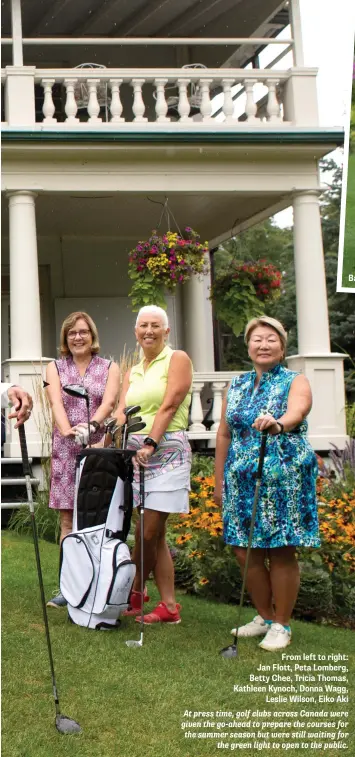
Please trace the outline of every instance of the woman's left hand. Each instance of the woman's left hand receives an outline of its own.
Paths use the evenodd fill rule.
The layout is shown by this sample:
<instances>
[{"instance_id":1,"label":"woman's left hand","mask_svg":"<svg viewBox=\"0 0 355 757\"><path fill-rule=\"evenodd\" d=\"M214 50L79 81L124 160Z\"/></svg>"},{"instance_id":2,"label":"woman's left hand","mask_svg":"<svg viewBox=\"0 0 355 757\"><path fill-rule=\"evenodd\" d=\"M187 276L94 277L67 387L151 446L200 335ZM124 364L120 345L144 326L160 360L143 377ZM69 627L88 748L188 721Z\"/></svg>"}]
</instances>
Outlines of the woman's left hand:
<instances>
[{"instance_id":1,"label":"woman's left hand","mask_svg":"<svg viewBox=\"0 0 355 757\"><path fill-rule=\"evenodd\" d=\"M267 413L261 415L257 417L251 427L259 431L267 430L270 434L274 435L278 434L280 430L280 426L279 426L277 421L271 414Z\"/></svg>"},{"instance_id":2,"label":"woman's left hand","mask_svg":"<svg viewBox=\"0 0 355 757\"><path fill-rule=\"evenodd\" d=\"M148 461L154 452L154 447L150 446L144 446L138 450L136 454L133 459L133 463L137 464L143 467L148 467Z\"/></svg>"}]
</instances>

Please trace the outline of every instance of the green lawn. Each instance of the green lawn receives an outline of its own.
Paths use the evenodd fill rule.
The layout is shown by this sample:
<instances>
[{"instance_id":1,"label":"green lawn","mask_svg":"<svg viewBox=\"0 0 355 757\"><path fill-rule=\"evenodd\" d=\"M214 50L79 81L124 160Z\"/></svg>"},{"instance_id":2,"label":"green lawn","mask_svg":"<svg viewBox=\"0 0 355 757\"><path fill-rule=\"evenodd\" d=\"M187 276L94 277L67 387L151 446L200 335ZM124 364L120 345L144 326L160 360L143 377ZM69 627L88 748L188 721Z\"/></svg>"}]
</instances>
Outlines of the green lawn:
<instances>
[{"instance_id":1,"label":"green lawn","mask_svg":"<svg viewBox=\"0 0 355 757\"><path fill-rule=\"evenodd\" d=\"M233 693L233 684L249 684L249 676L261 664L280 662L280 654L269 654L259 649L255 640L241 641L239 659L225 660L218 655L219 648L230 642L230 629L235 621L237 608L187 596L178 596L183 605L183 622L179 626L147 628L143 649L128 649L124 643L126 638L139 638L139 628L133 619L127 619L120 631L103 633L85 630L67 623L65 611L49 610L50 624L61 710L79 721L83 728L83 734L72 736L59 735L54 727L54 709L32 542L30 538L3 531L2 549L2 744L4 757L167 757L208 757L222 753L215 740L187 740L180 726L184 711L244 710L256 708L301 710L305 704L266 705L261 694ZM350 697L354 714L354 633L345 629L293 622L294 641L287 651L291 653L352 653L352 674L350 678ZM41 554L47 596L57 586L58 547L41 541ZM270 757L285 751L265 748L261 751L243 750L244 754ZM334 709L347 710L350 705L331 705ZM309 754L311 749L297 749L297 755ZM332 755L339 754L339 750L329 749L323 754ZM354 716L349 731L355 733ZM250 619L253 611L249 609L244 614ZM349 742L348 756L354 755Z\"/></svg>"},{"instance_id":2,"label":"green lawn","mask_svg":"<svg viewBox=\"0 0 355 757\"><path fill-rule=\"evenodd\" d=\"M349 154L347 189L346 214L344 246L343 272L342 283L344 287L355 288L355 152ZM348 278L352 275L352 279Z\"/></svg>"}]
</instances>

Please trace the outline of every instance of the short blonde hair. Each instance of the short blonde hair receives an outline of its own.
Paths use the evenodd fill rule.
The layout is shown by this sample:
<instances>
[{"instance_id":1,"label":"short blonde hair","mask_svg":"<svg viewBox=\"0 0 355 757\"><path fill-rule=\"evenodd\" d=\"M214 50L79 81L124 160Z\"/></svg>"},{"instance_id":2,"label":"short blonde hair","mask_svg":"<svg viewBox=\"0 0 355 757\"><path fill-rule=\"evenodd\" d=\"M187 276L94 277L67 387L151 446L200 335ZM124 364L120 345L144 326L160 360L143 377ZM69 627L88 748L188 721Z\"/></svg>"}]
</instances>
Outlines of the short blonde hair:
<instances>
[{"instance_id":1,"label":"short blonde hair","mask_svg":"<svg viewBox=\"0 0 355 757\"><path fill-rule=\"evenodd\" d=\"M259 326L268 326L275 330L278 335L279 336L284 353L286 352L287 339L288 335L282 324L278 320L268 316L264 315L256 318L251 319L247 324L244 334L244 340L246 345L248 345L251 335L254 329Z\"/></svg>"},{"instance_id":2,"label":"short blonde hair","mask_svg":"<svg viewBox=\"0 0 355 757\"><path fill-rule=\"evenodd\" d=\"M61 357L66 357L71 354L68 345L67 336L70 329L74 327L76 322L80 319L85 320L91 333L92 339L91 352L96 354L100 351L99 337L97 327L92 319L86 312L76 311L67 316L63 322L60 334L60 344L59 349Z\"/></svg>"}]
</instances>

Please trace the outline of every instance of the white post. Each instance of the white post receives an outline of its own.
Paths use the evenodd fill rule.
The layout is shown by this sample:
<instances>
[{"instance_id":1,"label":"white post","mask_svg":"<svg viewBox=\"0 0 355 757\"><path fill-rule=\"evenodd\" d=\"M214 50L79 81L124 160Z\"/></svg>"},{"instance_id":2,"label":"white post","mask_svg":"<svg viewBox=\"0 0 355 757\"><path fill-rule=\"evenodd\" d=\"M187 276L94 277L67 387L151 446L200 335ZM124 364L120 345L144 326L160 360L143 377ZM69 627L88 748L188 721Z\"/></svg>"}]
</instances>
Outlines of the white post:
<instances>
[{"instance_id":1,"label":"white post","mask_svg":"<svg viewBox=\"0 0 355 757\"><path fill-rule=\"evenodd\" d=\"M209 87L213 80L202 79L199 81L199 85L201 92L201 99L200 112L202 116L202 121L205 122L210 120L212 116L212 104L210 98L210 91Z\"/></svg>"},{"instance_id":2,"label":"white post","mask_svg":"<svg viewBox=\"0 0 355 757\"><path fill-rule=\"evenodd\" d=\"M22 32L21 0L11 0L11 15L12 37L12 61L14 66L23 66L23 55Z\"/></svg>"},{"instance_id":3,"label":"white post","mask_svg":"<svg viewBox=\"0 0 355 757\"><path fill-rule=\"evenodd\" d=\"M184 340L185 348L192 361L194 370L198 372L214 371L213 327L212 308L209 298L210 292L210 276L208 274L202 277L193 276L190 280L183 285L183 308Z\"/></svg>"},{"instance_id":4,"label":"white post","mask_svg":"<svg viewBox=\"0 0 355 757\"><path fill-rule=\"evenodd\" d=\"M190 104L187 93L187 88L190 81L185 79L178 79L177 82L179 90L179 94L178 111L180 118L180 122L185 122L189 120Z\"/></svg>"},{"instance_id":5,"label":"white post","mask_svg":"<svg viewBox=\"0 0 355 757\"><path fill-rule=\"evenodd\" d=\"M219 427L222 413L223 392L226 386L226 381L212 381L213 398L212 415L213 423L210 430L217 433Z\"/></svg>"},{"instance_id":6,"label":"white post","mask_svg":"<svg viewBox=\"0 0 355 757\"><path fill-rule=\"evenodd\" d=\"M120 97L120 86L122 82L122 79L110 79L109 82L111 89L111 103L110 108L111 116L111 123L124 122L125 119L121 116L123 109L122 103Z\"/></svg>"},{"instance_id":7,"label":"white post","mask_svg":"<svg viewBox=\"0 0 355 757\"><path fill-rule=\"evenodd\" d=\"M300 6L300 0L290 0L290 20L293 43L293 64L297 67L304 67L304 60L302 36L302 30Z\"/></svg>"},{"instance_id":8,"label":"white post","mask_svg":"<svg viewBox=\"0 0 355 757\"><path fill-rule=\"evenodd\" d=\"M75 98L74 89L77 79L64 79L64 85L66 88L66 95L65 112L67 117L66 122L67 124L79 122L79 118L76 117L77 109L78 111L77 104Z\"/></svg>"},{"instance_id":9,"label":"white post","mask_svg":"<svg viewBox=\"0 0 355 757\"><path fill-rule=\"evenodd\" d=\"M293 200L294 222L294 247L297 301L298 347L300 354L329 354L330 350L327 297L325 277L323 248L319 202L319 192L315 190L310 190L296 195Z\"/></svg>"},{"instance_id":10,"label":"white post","mask_svg":"<svg viewBox=\"0 0 355 757\"><path fill-rule=\"evenodd\" d=\"M10 260L10 309L11 331L11 359L22 360L40 360L42 356L39 285L35 209L35 193L28 191L17 191L9 193L9 238Z\"/></svg>"},{"instance_id":11,"label":"white post","mask_svg":"<svg viewBox=\"0 0 355 757\"><path fill-rule=\"evenodd\" d=\"M247 124L260 122L256 117L257 106L254 100L254 86L257 82L257 79L245 79L244 84L246 95L245 112L247 116Z\"/></svg>"},{"instance_id":12,"label":"white post","mask_svg":"<svg viewBox=\"0 0 355 757\"><path fill-rule=\"evenodd\" d=\"M134 99L132 108L134 115L134 122L145 122L148 120L144 115L145 110L145 106L142 93L142 87L145 82L145 79L132 79L131 84L133 88L134 94Z\"/></svg>"},{"instance_id":13,"label":"white post","mask_svg":"<svg viewBox=\"0 0 355 757\"><path fill-rule=\"evenodd\" d=\"M266 85L268 88L268 97L266 109L269 122L274 122L278 123L280 120L280 107L279 103L277 99L276 90L277 82L273 80L266 80Z\"/></svg>"},{"instance_id":14,"label":"white post","mask_svg":"<svg viewBox=\"0 0 355 757\"><path fill-rule=\"evenodd\" d=\"M156 104L155 108L157 117L157 122L161 122L163 123L170 122L170 118L167 117L168 105L165 96L165 86L169 80L165 78L157 78L153 81L156 87Z\"/></svg>"},{"instance_id":15,"label":"white post","mask_svg":"<svg viewBox=\"0 0 355 757\"><path fill-rule=\"evenodd\" d=\"M89 91L89 98L88 102L87 111L89 116L88 123L93 124L102 123L102 119L99 116L100 111L100 107L97 96L97 86L101 81L98 79L88 79L87 84Z\"/></svg>"},{"instance_id":16,"label":"white post","mask_svg":"<svg viewBox=\"0 0 355 757\"><path fill-rule=\"evenodd\" d=\"M233 117L234 111L234 103L231 91L231 87L232 87L235 79L229 79L225 78L221 80L223 88L224 97L222 109L225 116L224 124L234 124L238 121Z\"/></svg>"},{"instance_id":17,"label":"white post","mask_svg":"<svg viewBox=\"0 0 355 757\"><path fill-rule=\"evenodd\" d=\"M44 102L42 110L44 115L43 123L48 124L56 124L57 120L54 116L55 111L55 107L52 96L52 88L55 82L55 79L42 79L41 84L44 90Z\"/></svg>"},{"instance_id":18,"label":"white post","mask_svg":"<svg viewBox=\"0 0 355 757\"><path fill-rule=\"evenodd\" d=\"M206 432L206 429L202 422L203 420L203 411L201 399L201 392L204 386L204 382L195 382L194 380L192 388L191 413L190 411L191 419L191 424L189 427L189 431L194 433L199 432Z\"/></svg>"}]
</instances>

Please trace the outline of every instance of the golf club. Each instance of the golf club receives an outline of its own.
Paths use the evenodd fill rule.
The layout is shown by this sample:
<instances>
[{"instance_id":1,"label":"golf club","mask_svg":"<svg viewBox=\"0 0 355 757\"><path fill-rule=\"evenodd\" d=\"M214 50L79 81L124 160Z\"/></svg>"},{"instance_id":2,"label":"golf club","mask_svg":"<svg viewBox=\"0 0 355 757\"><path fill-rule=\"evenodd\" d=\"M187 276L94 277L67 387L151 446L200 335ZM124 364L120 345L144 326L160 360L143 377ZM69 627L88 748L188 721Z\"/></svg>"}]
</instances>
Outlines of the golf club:
<instances>
[{"instance_id":1,"label":"golf club","mask_svg":"<svg viewBox=\"0 0 355 757\"><path fill-rule=\"evenodd\" d=\"M85 400L87 409L88 435L88 442L87 446L91 448L90 431L90 419L89 400L89 396L87 391L84 386L76 384L67 385L62 388L67 394L76 398L81 398Z\"/></svg>"},{"instance_id":2,"label":"golf club","mask_svg":"<svg viewBox=\"0 0 355 757\"><path fill-rule=\"evenodd\" d=\"M141 410L141 408L139 405L131 406L126 407L123 411L126 417L126 421L123 427L123 433L122 448L125 449L127 441L128 429L129 419L134 420L136 420L131 417Z\"/></svg>"},{"instance_id":3,"label":"golf club","mask_svg":"<svg viewBox=\"0 0 355 757\"><path fill-rule=\"evenodd\" d=\"M141 585L140 584L141 599L140 634L140 640L127 640L125 644L129 647L143 647L144 623L144 577L143 573L144 567L144 500L145 496L144 487L144 469L141 465L139 469L140 489L140 501L139 505L140 515L140 569Z\"/></svg>"},{"instance_id":4,"label":"golf club","mask_svg":"<svg viewBox=\"0 0 355 757\"><path fill-rule=\"evenodd\" d=\"M44 590L37 531L33 504L31 480L32 471L29 463L25 430L22 424L18 429L19 435L24 475L25 475L27 495L30 512L32 529L36 560L44 622L49 658L56 714L55 721L55 725L58 731L63 734L69 734L81 732L82 730L80 726L76 721L60 712L59 700L56 683L53 658L50 637Z\"/></svg>"},{"instance_id":5,"label":"golf club","mask_svg":"<svg viewBox=\"0 0 355 757\"><path fill-rule=\"evenodd\" d=\"M253 536L257 508L259 496L259 491L261 483L263 466L265 454L267 437L267 430L262 431L262 435L257 473L255 490L251 518L250 529L246 556L239 606L236 630L234 638L234 643L220 650L220 654L226 658L238 657L238 650L237 646L238 642L238 630L240 626L241 617L243 606L244 595L247 577L249 560L251 547Z\"/></svg>"}]
</instances>

